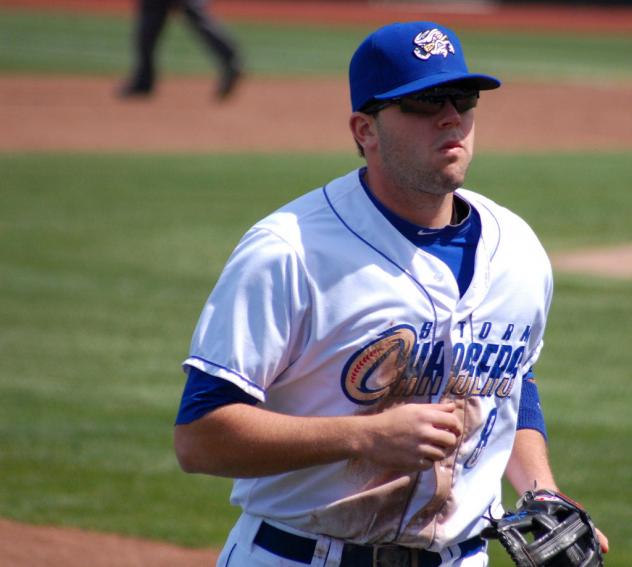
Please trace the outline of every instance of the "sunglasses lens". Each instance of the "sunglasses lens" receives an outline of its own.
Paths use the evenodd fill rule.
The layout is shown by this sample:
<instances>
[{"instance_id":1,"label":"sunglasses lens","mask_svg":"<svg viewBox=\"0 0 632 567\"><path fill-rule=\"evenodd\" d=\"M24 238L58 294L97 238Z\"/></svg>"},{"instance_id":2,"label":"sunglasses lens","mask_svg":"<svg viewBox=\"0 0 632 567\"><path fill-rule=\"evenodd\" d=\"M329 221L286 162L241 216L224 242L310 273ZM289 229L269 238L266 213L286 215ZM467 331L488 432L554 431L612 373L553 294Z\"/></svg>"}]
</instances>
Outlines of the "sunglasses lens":
<instances>
[{"instance_id":1,"label":"sunglasses lens","mask_svg":"<svg viewBox=\"0 0 632 567\"><path fill-rule=\"evenodd\" d=\"M404 97L400 101L400 105L402 112L430 116L437 114L444 106L449 99L459 113L463 113L473 108L477 105L479 95L478 91L457 89L433 89L432 91L419 93Z\"/></svg>"},{"instance_id":2,"label":"sunglasses lens","mask_svg":"<svg viewBox=\"0 0 632 567\"><path fill-rule=\"evenodd\" d=\"M459 113L463 113L477 106L479 96L477 92L476 94L473 94L461 97L453 97L452 101L455 108Z\"/></svg>"},{"instance_id":3,"label":"sunglasses lens","mask_svg":"<svg viewBox=\"0 0 632 567\"><path fill-rule=\"evenodd\" d=\"M405 113L416 114L427 116L431 116L438 113L444 105L446 98L439 99L435 97L422 99L409 97L405 97L401 99L400 104L401 111Z\"/></svg>"}]
</instances>

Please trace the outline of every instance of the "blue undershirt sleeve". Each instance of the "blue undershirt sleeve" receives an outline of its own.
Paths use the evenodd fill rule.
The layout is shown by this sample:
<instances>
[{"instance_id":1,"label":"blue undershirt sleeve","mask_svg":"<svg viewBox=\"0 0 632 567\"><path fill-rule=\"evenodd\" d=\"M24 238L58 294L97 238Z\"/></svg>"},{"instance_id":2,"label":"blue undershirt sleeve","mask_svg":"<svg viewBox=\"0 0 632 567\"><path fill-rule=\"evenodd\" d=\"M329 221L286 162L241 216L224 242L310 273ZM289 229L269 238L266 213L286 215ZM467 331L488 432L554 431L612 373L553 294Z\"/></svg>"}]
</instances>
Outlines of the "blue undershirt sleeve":
<instances>
[{"instance_id":1,"label":"blue undershirt sleeve","mask_svg":"<svg viewBox=\"0 0 632 567\"><path fill-rule=\"evenodd\" d=\"M533 369L530 369L523 378L517 425L517 429L534 429L540 432L546 440L548 439L546 427L534 374Z\"/></svg>"},{"instance_id":2,"label":"blue undershirt sleeve","mask_svg":"<svg viewBox=\"0 0 632 567\"><path fill-rule=\"evenodd\" d=\"M233 403L244 403L252 405L259 403L257 399L226 380L205 373L196 368L189 367L187 380L176 419L176 425L183 425L195 421L216 408Z\"/></svg>"}]
</instances>

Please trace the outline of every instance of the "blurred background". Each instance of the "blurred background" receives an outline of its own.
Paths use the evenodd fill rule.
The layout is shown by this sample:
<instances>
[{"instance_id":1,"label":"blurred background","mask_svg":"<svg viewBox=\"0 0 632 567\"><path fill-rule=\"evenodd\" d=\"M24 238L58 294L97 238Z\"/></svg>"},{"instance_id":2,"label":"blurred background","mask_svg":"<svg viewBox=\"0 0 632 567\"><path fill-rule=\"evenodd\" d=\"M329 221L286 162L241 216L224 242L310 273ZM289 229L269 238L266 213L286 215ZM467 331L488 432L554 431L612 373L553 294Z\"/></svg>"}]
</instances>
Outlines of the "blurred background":
<instances>
[{"instance_id":1,"label":"blurred background","mask_svg":"<svg viewBox=\"0 0 632 567\"><path fill-rule=\"evenodd\" d=\"M185 377L180 369L199 312L221 268L243 232L259 218L290 199L361 164L348 131L347 63L356 45L375 27L394 20L433 20L459 31L471 69L503 77L503 88L482 98L477 119L478 152L466 184L519 212L534 228L555 261L556 292L538 375L549 430L551 459L564 492L582 502L611 541L610 567L628 567L632 558L632 458L626 448L632 429L632 352L628 347L632 317L631 243L632 175L632 1L539 3L529 2L310 1L216 0L209 9L236 41L243 59L243 74L230 97L220 101L213 96L221 70L179 13L170 17L157 46L158 79L151 95L121 99L117 92L134 65L135 3L125 0L0 0L0 563L22 567L35 550L17 541L9 526L33 525L81 528L200 549L220 547L238 512L228 502L230 480L187 476L179 471L171 446L172 426ZM59 549L48 548L41 565L71 565ZM510 565L504 553L493 547L493 566ZM86 549L68 544L80 565ZM561 259L580 258L568 272ZM507 488L507 505L512 507L517 496ZM113 555L102 564L127 564ZM583 261L590 258L602 261L597 268Z\"/></svg>"}]
</instances>

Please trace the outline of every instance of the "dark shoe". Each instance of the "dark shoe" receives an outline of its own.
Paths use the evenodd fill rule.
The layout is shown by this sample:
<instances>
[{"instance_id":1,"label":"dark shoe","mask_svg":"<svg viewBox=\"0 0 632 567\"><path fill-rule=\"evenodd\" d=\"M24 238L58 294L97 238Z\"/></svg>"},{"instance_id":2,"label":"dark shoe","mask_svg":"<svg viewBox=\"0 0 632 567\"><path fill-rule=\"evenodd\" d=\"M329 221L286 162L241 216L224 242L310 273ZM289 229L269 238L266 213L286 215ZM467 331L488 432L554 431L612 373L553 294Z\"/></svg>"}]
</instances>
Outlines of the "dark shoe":
<instances>
[{"instance_id":1,"label":"dark shoe","mask_svg":"<svg viewBox=\"0 0 632 567\"><path fill-rule=\"evenodd\" d=\"M242 72L237 66L229 66L224 70L215 90L215 97L219 100L226 100L234 91L237 84L242 77Z\"/></svg>"},{"instance_id":2,"label":"dark shoe","mask_svg":"<svg viewBox=\"0 0 632 567\"><path fill-rule=\"evenodd\" d=\"M117 96L121 98L144 97L149 96L152 92L152 86L148 84L142 83L135 81L128 81L121 86L117 91Z\"/></svg>"}]
</instances>

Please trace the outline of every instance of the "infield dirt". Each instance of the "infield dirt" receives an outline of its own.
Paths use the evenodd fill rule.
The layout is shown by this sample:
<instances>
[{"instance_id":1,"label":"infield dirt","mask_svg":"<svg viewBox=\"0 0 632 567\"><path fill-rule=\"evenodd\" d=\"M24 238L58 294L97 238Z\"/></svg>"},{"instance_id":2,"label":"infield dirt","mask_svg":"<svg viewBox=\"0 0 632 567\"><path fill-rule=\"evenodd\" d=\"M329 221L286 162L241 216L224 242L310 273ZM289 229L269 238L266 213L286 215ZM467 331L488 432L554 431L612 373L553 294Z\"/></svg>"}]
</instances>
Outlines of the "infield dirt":
<instances>
[{"instance_id":1,"label":"infield dirt","mask_svg":"<svg viewBox=\"0 0 632 567\"><path fill-rule=\"evenodd\" d=\"M296 151L355 151L347 124L350 111L346 81L338 78L282 79L246 77L234 97L223 103L212 100L212 81L200 78L165 77L156 93L150 98L120 100L114 96L116 81L98 77L4 75L0 80L0 151L74 151L197 152L255 151L260 152ZM507 83L500 89L483 93L477 111L477 148L484 151L611 150L632 149L632 84L598 85Z\"/></svg>"}]
</instances>

